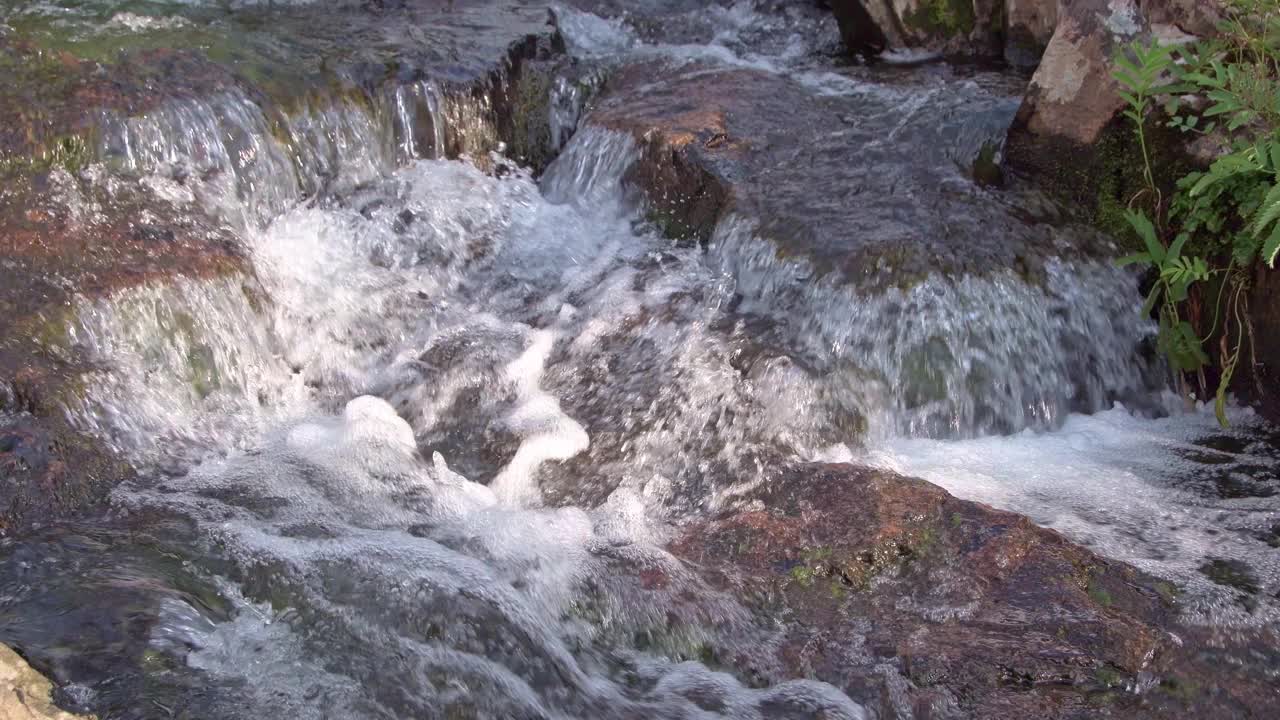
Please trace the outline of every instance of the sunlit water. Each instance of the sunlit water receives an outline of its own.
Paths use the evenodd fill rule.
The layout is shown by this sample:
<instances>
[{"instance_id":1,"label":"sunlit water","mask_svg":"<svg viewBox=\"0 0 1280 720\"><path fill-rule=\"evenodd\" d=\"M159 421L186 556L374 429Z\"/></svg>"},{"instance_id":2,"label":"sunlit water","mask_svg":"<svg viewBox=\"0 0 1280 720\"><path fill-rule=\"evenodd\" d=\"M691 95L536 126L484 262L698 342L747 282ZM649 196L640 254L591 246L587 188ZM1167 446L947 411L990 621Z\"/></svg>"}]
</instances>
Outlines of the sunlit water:
<instances>
[{"instance_id":1,"label":"sunlit water","mask_svg":"<svg viewBox=\"0 0 1280 720\"><path fill-rule=\"evenodd\" d=\"M456 717L864 717L863 709L832 686L806 680L753 688L697 662L699 612L729 626L745 611L709 589L661 548L675 524L732 504L737 494L798 460L860 461L927 478L959 496L1013 510L1182 586L1189 620L1240 625L1274 622L1279 567L1268 539L1279 521L1280 462L1266 427L1242 410L1225 433L1208 412L1165 412L1166 400L1150 392L1152 369L1140 346L1152 330L1134 306L1136 280L1105 264L1050 263L1044 284L1029 284L1012 272L924 281L870 296L835 282L806 283L810 268L778 258L740 217L722 223L707 248L675 246L652 229L620 182L637 155L629 136L581 128L540 180L494 156L444 160L440 148L449 116L435 86L420 84L389 95L385 114L338 108L302 110L283 135L269 132L249 98L231 95L108 124L101 157L112 171L140 177L168 199L224 218L241 232L255 274L140 287L78 306L73 340L103 363L71 417L137 462L142 477L115 492L111 507L146 535L128 563L176 562L141 640L170 677L148 680L173 691L183 673L200 672L209 717ZM906 118L928 119L936 87L877 86L797 63L808 53L785 33L769 55L741 50L742 33L773 21L739 7L710 14L720 31L708 45L649 46L620 24L560 10L572 46L585 57L652 52L792 72L815 92L902 98ZM1257 577L1251 601L1208 580L1200 568L1217 558L1244 561ZM660 568L672 587L638 602L614 577ZM553 106L553 131L567 135L582 109L572 98ZM73 699L90 708L125 704L102 688L74 687ZM688 627L659 639L674 614Z\"/></svg>"}]
</instances>

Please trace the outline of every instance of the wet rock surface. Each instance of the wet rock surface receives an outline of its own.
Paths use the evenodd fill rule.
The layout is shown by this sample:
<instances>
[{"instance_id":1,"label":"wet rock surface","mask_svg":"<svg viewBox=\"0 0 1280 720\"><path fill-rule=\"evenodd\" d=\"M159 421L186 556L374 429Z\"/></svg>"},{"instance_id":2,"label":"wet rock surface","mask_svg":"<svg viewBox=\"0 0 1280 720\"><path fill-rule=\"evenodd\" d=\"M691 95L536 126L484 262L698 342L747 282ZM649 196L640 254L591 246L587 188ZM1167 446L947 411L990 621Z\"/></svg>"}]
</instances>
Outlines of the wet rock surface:
<instances>
[{"instance_id":1,"label":"wet rock surface","mask_svg":"<svg viewBox=\"0 0 1280 720\"><path fill-rule=\"evenodd\" d=\"M62 11L35 3L19 3L0 14L0 21L10 29L0 37L0 65L11 75L1 97L0 170L40 169L55 165L74 169L103 155L95 134L104 119L139 116L174 103L206 99L230 91L244 91L277 126L304 112L338 104L391 105L384 112L426 112L428 108L406 108L396 89L429 80L441 95L451 95L497 128L502 140L516 145L517 157L534 165L545 161L544 138L533 147L522 123L545 116L547 97L540 93L529 108L530 95L521 86L525 61L544 61L559 52L546 3L496 2L454 4L445 0L415 0L386 7L343 3L324 8L250 3L232 8L194 2L172 15L137 15L114 4L82 5ZM453 157L465 152L483 155L495 146L499 138L463 138L455 133L432 152Z\"/></svg>"},{"instance_id":2,"label":"wet rock surface","mask_svg":"<svg viewBox=\"0 0 1280 720\"><path fill-rule=\"evenodd\" d=\"M1186 711L1205 717L1252 716L1277 697L1264 672L1219 674L1213 657L1225 647L1240 649L1242 639L1178 625L1175 586L1102 558L1017 515L955 498L934 485L881 471L845 466L811 465L793 469L775 483L745 493L710 521L687 525L669 547L719 589L740 598L762 630L759 645L712 641L706 652L727 667L763 678L814 677L833 683L887 717L1180 717Z\"/></svg>"},{"instance_id":3,"label":"wet rock surface","mask_svg":"<svg viewBox=\"0 0 1280 720\"><path fill-rule=\"evenodd\" d=\"M83 374L92 368L73 335L76 303L104 297L122 289L183 278L197 279L240 274L251 284L248 267L235 237L198 211L173 203L145 187L118 183L90 172L78 177L62 169L8 179L0 193L0 318L0 465L5 475L0 491L0 532L7 532L75 510L95 501L128 473L126 465L99 442L70 428L66 412L84 394Z\"/></svg>"},{"instance_id":4,"label":"wet rock surface","mask_svg":"<svg viewBox=\"0 0 1280 720\"><path fill-rule=\"evenodd\" d=\"M1002 49L1003 8L1000 2L989 0L834 0L829 4L839 20L843 38L850 51L874 58L886 49L905 50L915 49L951 55L999 56Z\"/></svg>"},{"instance_id":5,"label":"wet rock surface","mask_svg":"<svg viewBox=\"0 0 1280 720\"><path fill-rule=\"evenodd\" d=\"M655 220L672 236L706 242L718 221L734 213L757 225L758 233L776 246L779 257L808 260L815 278L832 274L867 289L929 274L980 274L1010 269L1036 276L1048 256L1088 256L1108 252L1110 241L1084 228L1059 228L1057 210L1033 195L992 191L973 179L986 153L998 153L1003 122L1015 102L995 78L962 75L953 82L976 88L989 81L997 84L984 104L951 114L945 107L932 108L926 123L894 103L895 84L863 87L855 74L844 89L825 94L775 72L655 63L641 63L617 71L602 90L586 123L633 134L642 147L642 158L628 178L650 203ZM902 88L943 81L926 70L921 76L903 71ZM779 125L780 116L795 121Z\"/></svg>"},{"instance_id":6,"label":"wet rock surface","mask_svg":"<svg viewBox=\"0 0 1280 720\"><path fill-rule=\"evenodd\" d=\"M911 432L1010 432L1104 405L1116 387L1093 382L1110 357L1060 349L1098 343L1085 324L1055 326L1079 294L1032 295L1051 260L1108 256L1108 240L1064 223L1060 208L1021 187L997 191L1003 135L1023 87L1017 79L970 67L848 68L817 63L831 25L817 4L581 3L632 34L605 39L638 54L570 63L544 4L407 1L315 8L194 6L162 19L91 8L60 25L25 5L3 17L6 58L57 78L46 95L23 83L11 97L35 109L12 111L0 210L0 532L0 635L65 688L56 700L67 708L110 708L130 717L243 717L262 708L299 716L863 718L863 705L883 717L951 718L1248 716L1274 706L1275 630L1183 627L1175 589L1012 514L958 499L930 483L856 465L793 465L864 433L870 420L846 386L888 385ZM110 358L85 353L70 322L78 303L186 281L215 285L204 317L175 316L150 352L122 389L170 383L196 399L161 428L218 413L271 428L245 448L234 433L193 438L198 453L144 472L84 522L54 519L92 504L133 471L122 455L66 420L90 370L111 379ZM541 170L575 130L585 97L598 92L585 125L639 151L594 159L631 162L622 182L646 216L577 213L571 204L614 203L587 185L549 204L526 173L487 153L505 143L511 160ZM981 337L898 339L907 314L932 316L964 279L998 275L961 325L992 309L1034 305L1060 336L1010 352L1004 325L979 327ZM899 290L932 274L939 303L891 305L891 368L857 367L873 341L849 342L855 307L824 331L809 292L817 279L860 292ZM754 299L788 318L748 317L700 249L740 230L769 244L764 261L799 269ZM1257 609L1264 587L1255 568L1220 557L1200 571ZM175 299L140 293L97 329L108 338L144 323L132 311ZM295 349L256 343L273 299ZM1011 355L1026 389L987 370L986 344ZM941 11L912 43L952 47L947 7ZM259 411L293 391L310 394L301 418ZM218 320L236 325L221 356L197 336ZM1222 498L1265 497L1267 482L1221 486ZM259 384L219 385L228 355ZM273 245L257 256L241 242L260 230ZM397 166L464 155L482 167L442 162ZM215 201L247 206L275 194L239 217Z\"/></svg>"},{"instance_id":7,"label":"wet rock surface","mask_svg":"<svg viewBox=\"0 0 1280 720\"><path fill-rule=\"evenodd\" d=\"M0 715L11 720L74 720L76 716L62 711L51 702L52 684L30 668L21 657L7 647L0 646Z\"/></svg>"},{"instance_id":8,"label":"wet rock surface","mask_svg":"<svg viewBox=\"0 0 1280 720\"><path fill-rule=\"evenodd\" d=\"M319 194L342 172L343 126L317 127L338 106L399 113L386 140L399 146L378 154L405 161L415 155L484 155L506 141L514 158L537 168L550 160L549 92L562 50L544 4L421 2L378 8L339 6L322 13L296 7L224 9L194 4L176 16L135 15L110 5L76 7L60 12L38 4L16 4L0 12L0 67L7 77L0 92L0 253L0 458L6 477L0 489L0 531L12 531L91 504L128 473L127 465L97 440L75 432L64 410L77 401L89 362L71 335L76 305L134 287L241 274L249 294L258 294L240 241L223 217L212 217L202 206L207 195L229 185L245 195L285 173L296 194ZM279 134L283 155L246 134L256 130ZM165 147L181 131L195 134L186 147ZM146 182L130 182L115 175L154 175ZM244 127L245 112L256 115L258 127ZM327 141L319 147L333 156L317 156L315 135Z\"/></svg>"}]
</instances>

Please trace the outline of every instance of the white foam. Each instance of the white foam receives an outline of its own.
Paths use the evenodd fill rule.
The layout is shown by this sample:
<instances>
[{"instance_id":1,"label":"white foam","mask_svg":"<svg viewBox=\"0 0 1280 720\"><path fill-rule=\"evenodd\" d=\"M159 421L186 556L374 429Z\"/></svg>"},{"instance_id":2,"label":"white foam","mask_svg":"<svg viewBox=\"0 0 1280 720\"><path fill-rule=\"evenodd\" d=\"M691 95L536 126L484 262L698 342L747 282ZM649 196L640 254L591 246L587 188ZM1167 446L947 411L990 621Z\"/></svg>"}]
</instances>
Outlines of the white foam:
<instances>
[{"instance_id":1,"label":"white foam","mask_svg":"<svg viewBox=\"0 0 1280 720\"><path fill-rule=\"evenodd\" d=\"M1121 406L1089 416L1072 414L1058 430L959 441L895 438L878 443L862 460L937 483L959 497L1022 513L1107 557L1120 559L1188 589L1184 602L1190 618L1220 624L1274 622L1280 613L1266 598L1280 588L1280 557L1260 538L1280 520L1280 511L1273 498L1219 496L1212 481L1216 476L1248 483L1280 479L1280 458L1265 451L1265 443L1238 451L1217 451L1196 443L1206 438L1233 437L1240 446L1249 446L1251 434L1264 430L1248 410L1232 410L1233 430L1220 430L1210 409L1178 413L1162 419L1142 418ZM1259 575L1263 611L1251 614L1237 603L1238 592L1211 583L1199 569L1213 558L1241 560Z\"/></svg>"},{"instance_id":2,"label":"white foam","mask_svg":"<svg viewBox=\"0 0 1280 720\"><path fill-rule=\"evenodd\" d=\"M515 455L493 480L492 487L496 496L509 505L526 505L537 497L535 473L543 463L552 460L566 460L586 449L589 444L587 433L580 425L562 411L558 399L540 389L539 385L555 340L555 334L547 329L533 333L531 344L522 355L507 366L505 373L518 391L517 404L506 420L508 427L522 438Z\"/></svg>"}]
</instances>

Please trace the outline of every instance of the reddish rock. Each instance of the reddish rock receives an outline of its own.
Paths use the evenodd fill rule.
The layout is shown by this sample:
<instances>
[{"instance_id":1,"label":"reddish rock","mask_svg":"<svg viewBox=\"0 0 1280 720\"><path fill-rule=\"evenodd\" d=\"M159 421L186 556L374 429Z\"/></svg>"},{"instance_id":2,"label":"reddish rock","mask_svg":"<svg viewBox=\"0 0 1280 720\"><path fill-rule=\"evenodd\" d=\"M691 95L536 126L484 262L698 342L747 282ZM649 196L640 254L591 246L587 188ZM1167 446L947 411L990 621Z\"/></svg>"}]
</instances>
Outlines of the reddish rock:
<instances>
[{"instance_id":1,"label":"reddish rock","mask_svg":"<svg viewBox=\"0 0 1280 720\"><path fill-rule=\"evenodd\" d=\"M180 277L201 278L248 271L234 237L196 211L171 206L140 186L124 183L90 182L60 171L9 178L0 194L0 306L0 466L5 480L0 485L0 534L74 510L99 497L129 472L127 466L96 440L71 430L64 413L65 401L81 390L79 378L89 362L63 341L74 295L92 300L123 288Z\"/></svg>"},{"instance_id":2,"label":"reddish rock","mask_svg":"<svg viewBox=\"0 0 1280 720\"><path fill-rule=\"evenodd\" d=\"M740 498L733 508L710 520L687 525L669 550L697 569L715 587L736 597L749 608L761 633L744 643L740 625L711 645L714 655L743 675L773 681L791 677L814 677L834 684L887 717L1052 718L1083 717L1175 717L1185 708L1195 708L1199 717L1236 717L1239 710L1260 712L1278 698L1262 677L1239 678L1201 659L1206 648L1188 641L1197 631L1177 627L1171 588L1123 564L1107 561L1020 516L956 498L926 482L866 468L814 465L800 467ZM1160 679L1159 689L1140 695L1125 690L1139 677ZM1196 690L1177 697L1175 676Z\"/></svg>"},{"instance_id":3,"label":"reddish rock","mask_svg":"<svg viewBox=\"0 0 1280 720\"><path fill-rule=\"evenodd\" d=\"M720 220L731 214L745 218L759 236L776 245L778 256L807 260L816 277L834 275L865 290L935 272L978 275L1011 268L1034 276L1046 255L1097 254L1097 234L1083 231L1063 243L1061 227L1045 223L1037 210L1011 212L968 178L973 169L948 156L944 130L902 131L896 99L869 93L855 97L825 96L783 75L754 70L644 62L615 71L600 92L585 123L630 134L638 143L641 157L624 178L624 185L646 198L650 215L671 237L705 243ZM1009 194L1010 205L1022 200Z\"/></svg>"}]
</instances>

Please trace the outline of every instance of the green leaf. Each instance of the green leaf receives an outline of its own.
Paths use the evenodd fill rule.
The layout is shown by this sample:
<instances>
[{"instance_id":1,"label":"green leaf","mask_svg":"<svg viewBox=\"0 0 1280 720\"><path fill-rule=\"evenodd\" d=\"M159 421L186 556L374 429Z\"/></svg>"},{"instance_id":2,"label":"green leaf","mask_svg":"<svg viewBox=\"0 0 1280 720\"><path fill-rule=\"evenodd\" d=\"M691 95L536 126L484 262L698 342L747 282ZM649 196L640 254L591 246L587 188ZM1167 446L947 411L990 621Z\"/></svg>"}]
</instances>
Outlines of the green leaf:
<instances>
[{"instance_id":1,"label":"green leaf","mask_svg":"<svg viewBox=\"0 0 1280 720\"><path fill-rule=\"evenodd\" d=\"M1171 259L1176 261L1179 257L1182 249L1188 239L1188 233L1180 233L1174 240L1167 253L1167 259Z\"/></svg>"},{"instance_id":2,"label":"green leaf","mask_svg":"<svg viewBox=\"0 0 1280 720\"><path fill-rule=\"evenodd\" d=\"M1149 292L1147 297L1144 302L1141 312L1142 317L1149 316L1152 312L1159 299L1161 286L1159 283L1156 283Z\"/></svg>"},{"instance_id":3,"label":"green leaf","mask_svg":"<svg viewBox=\"0 0 1280 720\"><path fill-rule=\"evenodd\" d=\"M1280 254L1280 224L1277 224L1263 245L1261 257L1262 261L1270 268L1274 268L1277 255Z\"/></svg>"},{"instance_id":4,"label":"green leaf","mask_svg":"<svg viewBox=\"0 0 1280 720\"><path fill-rule=\"evenodd\" d=\"M1219 102L1204 111L1203 115L1207 117L1212 117L1228 113L1235 112L1238 108L1238 106L1228 103Z\"/></svg>"},{"instance_id":5,"label":"green leaf","mask_svg":"<svg viewBox=\"0 0 1280 720\"><path fill-rule=\"evenodd\" d=\"M1215 396L1215 415L1221 427L1226 428L1230 425L1226 414L1226 382L1220 383Z\"/></svg>"},{"instance_id":6,"label":"green leaf","mask_svg":"<svg viewBox=\"0 0 1280 720\"><path fill-rule=\"evenodd\" d=\"M1115 261L1115 267L1123 267L1137 263L1151 263L1151 258L1149 253L1136 253L1121 257Z\"/></svg>"},{"instance_id":7,"label":"green leaf","mask_svg":"<svg viewBox=\"0 0 1280 720\"><path fill-rule=\"evenodd\" d=\"M1149 255L1154 263L1162 264L1165 257L1165 248L1158 240L1155 229L1151 222L1143 213L1130 210L1125 210L1125 218L1145 244Z\"/></svg>"},{"instance_id":8,"label":"green leaf","mask_svg":"<svg viewBox=\"0 0 1280 720\"><path fill-rule=\"evenodd\" d=\"M1259 207L1254 218L1252 232L1255 237L1261 236L1268 225L1280 217L1280 183L1270 187L1262 203Z\"/></svg>"},{"instance_id":9,"label":"green leaf","mask_svg":"<svg viewBox=\"0 0 1280 720\"><path fill-rule=\"evenodd\" d=\"M1129 72L1122 68L1113 71L1113 77L1123 85L1135 91L1139 91L1143 88L1143 84Z\"/></svg>"},{"instance_id":10,"label":"green leaf","mask_svg":"<svg viewBox=\"0 0 1280 720\"><path fill-rule=\"evenodd\" d=\"M1252 122L1257 117L1257 113L1251 110L1240 110L1234 114L1228 123L1227 127L1229 131L1234 131Z\"/></svg>"}]
</instances>

